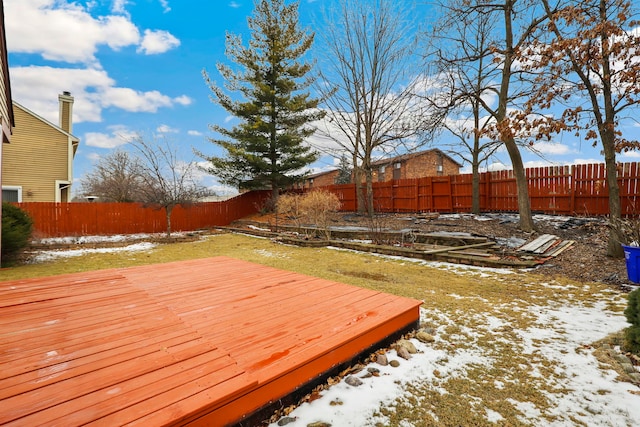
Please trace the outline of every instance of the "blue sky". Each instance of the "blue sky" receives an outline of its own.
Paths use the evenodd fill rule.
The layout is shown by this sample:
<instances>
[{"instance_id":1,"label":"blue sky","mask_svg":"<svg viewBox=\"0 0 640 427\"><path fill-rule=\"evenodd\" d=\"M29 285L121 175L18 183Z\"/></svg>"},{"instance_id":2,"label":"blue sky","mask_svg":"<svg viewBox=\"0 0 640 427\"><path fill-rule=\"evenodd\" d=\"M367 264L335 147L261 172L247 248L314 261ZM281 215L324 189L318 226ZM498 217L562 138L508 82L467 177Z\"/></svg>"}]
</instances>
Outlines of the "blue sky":
<instances>
[{"instance_id":1,"label":"blue sky","mask_svg":"<svg viewBox=\"0 0 640 427\"><path fill-rule=\"evenodd\" d=\"M253 13L253 0L194 1L190 0L4 0L6 30L13 100L54 123L58 122L58 94L68 90L75 97L73 134L80 138L80 147L74 162L74 181L78 181L103 156L124 143L123 138L137 133L162 134L180 146L186 161L192 158L192 147L211 154L222 154L205 138L211 135L207 125L229 123L227 113L209 100L210 92L201 75L204 68L220 83L215 64L224 60L225 32L242 33L248 41L246 17ZM527 166L603 161L598 149L567 135L535 147L546 155L544 160L530 153L523 153ZM300 0L301 24L319 33L313 18L329 0ZM325 156L311 168L318 171L332 167L335 159ZM203 175L203 183L222 193L230 191L218 185L213 177ZM424 5L414 16L427 21L431 15ZM638 131L638 125L630 122L624 130L629 135ZM619 161L637 161L637 152L620 157ZM500 159L504 165L509 165L508 157L502 152Z\"/></svg>"}]
</instances>

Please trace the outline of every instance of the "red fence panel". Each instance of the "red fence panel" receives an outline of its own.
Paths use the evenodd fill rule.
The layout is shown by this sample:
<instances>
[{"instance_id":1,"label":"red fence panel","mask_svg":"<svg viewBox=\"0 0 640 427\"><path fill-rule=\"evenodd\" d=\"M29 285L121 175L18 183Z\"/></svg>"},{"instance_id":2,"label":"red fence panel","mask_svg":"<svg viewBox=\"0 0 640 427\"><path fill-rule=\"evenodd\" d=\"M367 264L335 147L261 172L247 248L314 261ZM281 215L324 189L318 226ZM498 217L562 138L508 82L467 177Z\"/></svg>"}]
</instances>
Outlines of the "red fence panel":
<instances>
[{"instance_id":1,"label":"red fence panel","mask_svg":"<svg viewBox=\"0 0 640 427\"><path fill-rule=\"evenodd\" d=\"M573 183L573 206L573 210L576 214L587 215L606 215L609 213L608 202L609 191L606 181L606 170L604 164L583 164L573 166L574 172L572 177Z\"/></svg>"},{"instance_id":2,"label":"red fence panel","mask_svg":"<svg viewBox=\"0 0 640 427\"><path fill-rule=\"evenodd\" d=\"M587 164L589 165L557 166L530 168L525 170L528 182L528 188L532 211L553 214L578 215L607 215L609 211L608 202L608 191L604 164ZM374 208L381 212L470 212L472 204L472 173L448 176L436 176L374 183ZM480 211L518 212L518 194L515 176L511 170L480 173L479 178ZM617 171L623 215L640 215L640 167L638 163L618 164ZM357 211L354 183L341 186L325 187L336 193L343 203L342 211Z\"/></svg>"},{"instance_id":3,"label":"red fence panel","mask_svg":"<svg viewBox=\"0 0 640 427\"><path fill-rule=\"evenodd\" d=\"M148 233L160 233L166 231L167 226L165 210L136 203L52 203L34 202L32 203L19 203L18 206L28 212L33 219L36 237L48 237L90 235L102 235ZM257 191L243 194L226 201L202 203L184 207L178 206L172 211L171 222L173 231L189 231L228 224L235 220L249 215L258 211L266 199L270 196L270 192L261 192Z\"/></svg>"},{"instance_id":4,"label":"red fence panel","mask_svg":"<svg viewBox=\"0 0 640 427\"><path fill-rule=\"evenodd\" d=\"M118 203L22 203L17 204L30 213L34 221L37 232L40 237L75 235L158 233L166 230L166 217L164 211L136 204ZM606 170L604 164L527 168L526 173L532 211L553 214L586 215L609 215L609 191L606 181ZM472 174L437 176L373 183L374 209L381 212L467 212L471 210ZM172 215L172 230L185 231L229 224L233 221L259 211L270 196L270 191L252 191L222 202L210 202L175 208ZM480 207L482 211L518 212L517 189L513 170L480 173ZM616 169L623 215L640 216L640 168L637 163L620 163ZM341 211L357 211L356 184L346 184L322 187L336 194L342 203Z\"/></svg>"},{"instance_id":5,"label":"red fence panel","mask_svg":"<svg viewBox=\"0 0 640 427\"><path fill-rule=\"evenodd\" d=\"M393 212L416 212L418 209L417 199L418 200L418 179L403 179L391 181L389 183L392 189L393 199Z\"/></svg>"},{"instance_id":6,"label":"red fence panel","mask_svg":"<svg viewBox=\"0 0 640 427\"><path fill-rule=\"evenodd\" d=\"M451 176L451 189L453 197L453 205L452 207L455 212L470 212L472 205L472 174L463 174L461 175L455 175Z\"/></svg>"}]
</instances>

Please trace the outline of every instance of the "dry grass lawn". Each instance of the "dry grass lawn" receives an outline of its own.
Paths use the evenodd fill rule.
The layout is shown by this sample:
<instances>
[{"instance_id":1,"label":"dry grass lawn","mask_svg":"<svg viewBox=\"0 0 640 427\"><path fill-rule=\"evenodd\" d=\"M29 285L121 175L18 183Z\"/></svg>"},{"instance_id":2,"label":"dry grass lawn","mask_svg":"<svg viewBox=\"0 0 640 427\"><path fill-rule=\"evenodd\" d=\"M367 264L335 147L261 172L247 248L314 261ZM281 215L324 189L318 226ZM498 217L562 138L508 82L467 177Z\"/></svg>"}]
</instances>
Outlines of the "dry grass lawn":
<instances>
[{"instance_id":1,"label":"dry grass lawn","mask_svg":"<svg viewBox=\"0 0 640 427\"><path fill-rule=\"evenodd\" d=\"M381 291L423 300L424 319L436 332L438 338L432 348L445 352L452 358L461 351L478 349L477 361L468 362L464 376L448 371L446 358L441 361L442 369L434 370L430 378L407 385L405 394L392 404L381 408L378 415L386 419L385 425L395 426L412 425L524 426L529 424L522 404L534 405L539 421L553 423L563 420L573 425L588 425L589 405L577 405L573 415L556 406L554 397L566 394L565 370L557 369L557 360L550 359L545 347L554 343L554 336L541 333L538 339L528 342L517 332L541 327L539 313L552 313L568 306L588 308L593 307L619 314L625 309L625 296L603 285L568 281L553 281L530 272L469 269L416 262L325 248L313 249L281 245L268 240L233 234L217 234L196 242L158 246L147 252L121 252L60 259L49 263L21 266L0 271L0 280L22 278L224 255L274 267ZM501 415L495 424L487 418L487 409ZM568 354L589 351L585 348L559 349ZM548 316L549 327L553 327L553 316Z\"/></svg>"}]
</instances>

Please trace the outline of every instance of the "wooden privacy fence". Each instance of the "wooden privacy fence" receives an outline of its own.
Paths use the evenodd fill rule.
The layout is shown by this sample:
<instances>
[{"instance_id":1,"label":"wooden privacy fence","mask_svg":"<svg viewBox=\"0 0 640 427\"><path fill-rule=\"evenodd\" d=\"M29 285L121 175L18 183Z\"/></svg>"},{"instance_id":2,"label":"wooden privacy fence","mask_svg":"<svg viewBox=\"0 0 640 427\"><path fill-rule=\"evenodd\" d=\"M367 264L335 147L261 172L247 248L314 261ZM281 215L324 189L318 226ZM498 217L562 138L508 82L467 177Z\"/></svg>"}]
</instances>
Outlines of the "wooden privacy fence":
<instances>
[{"instance_id":1,"label":"wooden privacy fence","mask_svg":"<svg viewBox=\"0 0 640 427\"><path fill-rule=\"evenodd\" d=\"M166 230L166 219L164 211L132 203L21 203L17 204L33 217L37 237L150 233L159 233ZM595 216L609 214L608 201L609 192L603 163L582 165L530 168L526 170L532 211L540 213ZM374 208L379 212L471 212L472 174L416 178L373 183ZM171 219L173 231L188 231L229 224L233 221L256 212L270 195L270 191L252 191L226 201L203 203L184 208L179 206L174 209ZM517 189L512 170L482 173L480 177L480 208L486 212L517 212ZM623 215L640 216L640 168L638 163L618 164L617 173ZM322 187L338 195L342 203L342 211L357 211L356 189L354 183Z\"/></svg>"},{"instance_id":2,"label":"wooden privacy fence","mask_svg":"<svg viewBox=\"0 0 640 427\"><path fill-rule=\"evenodd\" d=\"M609 215L608 201L609 191L606 181L606 173L604 164L576 165L530 168L526 169L531 207L534 212L571 215ZM373 184L374 209L379 212L470 212L472 204L472 173L459 175L440 176L377 182ZM486 212L518 212L517 188L513 170L480 173L480 209ZM637 163L618 164L617 173L623 215L640 215L640 168ZM323 186L340 197L343 211L357 211L356 189L354 184Z\"/></svg>"},{"instance_id":3,"label":"wooden privacy fence","mask_svg":"<svg viewBox=\"0 0 640 427\"><path fill-rule=\"evenodd\" d=\"M40 237L91 235L135 234L138 233L161 233L166 231L166 215L164 209L150 208L137 203L50 203L35 202L16 204L30 214L34 222L35 236ZM271 193L267 191L256 191L243 194L225 201L201 203L185 207L178 206L174 208L171 218L172 231L189 231L217 226L227 225L235 220L257 212Z\"/></svg>"}]
</instances>

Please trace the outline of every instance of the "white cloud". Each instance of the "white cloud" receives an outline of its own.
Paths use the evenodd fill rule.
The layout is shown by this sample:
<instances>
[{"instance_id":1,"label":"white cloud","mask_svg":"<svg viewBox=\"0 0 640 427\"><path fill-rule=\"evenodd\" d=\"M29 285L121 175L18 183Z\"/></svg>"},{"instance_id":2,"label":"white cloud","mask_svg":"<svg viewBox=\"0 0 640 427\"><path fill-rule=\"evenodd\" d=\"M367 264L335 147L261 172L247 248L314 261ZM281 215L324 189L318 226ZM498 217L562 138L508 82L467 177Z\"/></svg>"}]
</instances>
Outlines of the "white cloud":
<instances>
[{"instance_id":1,"label":"white cloud","mask_svg":"<svg viewBox=\"0 0 640 427\"><path fill-rule=\"evenodd\" d=\"M179 46L180 42L177 38L167 31L161 30L144 30L144 36L136 52L141 52L148 55L163 53Z\"/></svg>"},{"instance_id":2,"label":"white cloud","mask_svg":"<svg viewBox=\"0 0 640 427\"><path fill-rule=\"evenodd\" d=\"M603 163L603 159L601 158L590 158L580 159L576 158L573 163L574 164L592 164Z\"/></svg>"},{"instance_id":3,"label":"white cloud","mask_svg":"<svg viewBox=\"0 0 640 427\"><path fill-rule=\"evenodd\" d=\"M560 164L546 160L540 160L533 160L524 162L524 167L527 168L550 167L548 166L557 166ZM509 168L512 169L512 167Z\"/></svg>"},{"instance_id":4,"label":"white cloud","mask_svg":"<svg viewBox=\"0 0 640 427\"><path fill-rule=\"evenodd\" d=\"M188 130L187 133L188 135L193 136L203 136L203 133L199 131L195 130Z\"/></svg>"},{"instance_id":5,"label":"white cloud","mask_svg":"<svg viewBox=\"0 0 640 427\"><path fill-rule=\"evenodd\" d=\"M241 4L235 1L231 1L229 4L229 7L236 8L240 8L241 6Z\"/></svg>"},{"instance_id":6,"label":"white cloud","mask_svg":"<svg viewBox=\"0 0 640 427\"><path fill-rule=\"evenodd\" d=\"M59 110L58 95L63 91L70 91L75 100L74 105L74 122L100 122L103 108L114 107L131 112L155 112L160 108L171 107L175 105L187 105L191 104L191 99L184 95L172 98L157 91L142 92L129 88L116 87L114 81L105 70L92 68L80 69L45 67L32 66L11 68L12 95L16 101L52 122L57 123Z\"/></svg>"},{"instance_id":7,"label":"white cloud","mask_svg":"<svg viewBox=\"0 0 640 427\"><path fill-rule=\"evenodd\" d=\"M111 149L123 145L124 145L128 142L117 136L102 133L94 132L89 132L84 135L82 141L86 146Z\"/></svg>"},{"instance_id":8,"label":"white cloud","mask_svg":"<svg viewBox=\"0 0 640 427\"><path fill-rule=\"evenodd\" d=\"M87 146L110 149L116 148L116 147L127 144L130 140L139 136L139 133L131 130L123 126L110 126L111 133L109 134L93 132L86 133L82 139L82 143Z\"/></svg>"},{"instance_id":9,"label":"white cloud","mask_svg":"<svg viewBox=\"0 0 640 427\"><path fill-rule=\"evenodd\" d=\"M569 146L555 142L543 141L534 143L533 148L536 151L542 154L555 155L563 155L570 154L572 151Z\"/></svg>"},{"instance_id":10,"label":"white cloud","mask_svg":"<svg viewBox=\"0 0 640 427\"><path fill-rule=\"evenodd\" d=\"M103 69L77 69L46 67L31 66L29 67L15 67L10 69L13 99L39 115L54 123L58 121L59 108L58 95L64 91L69 91L75 99L74 104L74 122L95 122L101 120L101 106L99 100L101 92L115 83Z\"/></svg>"},{"instance_id":11,"label":"white cloud","mask_svg":"<svg viewBox=\"0 0 640 427\"><path fill-rule=\"evenodd\" d=\"M487 168L488 171L498 171L511 169L511 166L503 163L497 162L495 162L488 165Z\"/></svg>"},{"instance_id":12,"label":"white cloud","mask_svg":"<svg viewBox=\"0 0 640 427\"><path fill-rule=\"evenodd\" d=\"M4 0L4 6L8 51L13 52L37 54L48 60L97 65L96 53L100 45L105 45L116 51L127 46L138 46L137 51L148 55L162 53L179 46L181 41L165 30L145 30L142 37L139 29L131 20L126 8L130 0L114 0L111 9L112 15L93 17L90 12L92 7L91 2L84 6L75 2L68 2L57 0ZM166 12L170 10L167 1L160 1Z\"/></svg>"},{"instance_id":13,"label":"white cloud","mask_svg":"<svg viewBox=\"0 0 640 427\"><path fill-rule=\"evenodd\" d=\"M191 105L193 101L191 98L185 95L183 95L175 98L174 97L174 102L181 105L186 106Z\"/></svg>"},{"instance_id":14,"label":"white cloud","mask_svg":"<svg viewBox=\"0 0 640 427\"><path fill-rule=\"evenodd\" d=\"M158 91L153 91L141 92L130 88L112 87L104 88L104 92L100 94L101 102L103 107L116 107L131 112L155 112L162 107L170 107L172 104L172 99L168 96L163 94Z\"/></svg>"},{"instance_id":15,"label":"white cloud","mask_svg":"<svg viewBox=\"0 0 640 427\"><path fill-rule=\"evenodd\" d=\"M106 45L115 50L138 43L140 36L138 29L127 17L115 15L95 18L89 14L86 8L76 3L69 3L52 0L4 0L7 41L9 51L16 52L40 54L44 59L77 63L95 63L95 54L99 45Z\"/></svg>"},{"instance_id":16,"label":"white cloud","mask_svg":"<svg viewBox=\"0 0 640 427\"><path fill-rule=\"evenodd\" d=\"M160 5L162 6L164 14L165 13L167 13L171 11L171 6L170 8L168 0L158 0L160 1Z\"/></svg>"},{"instance_id":17,"label":"white cloud","mask_svg":"<svg viewBox=\"0 0 640 427\"><path fill-rule=\"evenodd\" d=\"M111 9L113 13L122 14L127 15L128 13L126 9L127 5L131 2L128 0L114 0Z\"/></svg>"},{"instance_id":18,"label":"white cloud","mask_svg":"<svg viewBox=\"0 0 640 427\"><path fill-rule=\"evenodd\" d=\"M180 132L177 130L179 129L173 128L165 124L162 124L156 128L156 132L161 133L176 133Z\"/></svg>"},{"instance_id":19,"label":"white cloud","mask_svg":"<svg viewBox=\"0 0 640 427\"><path fill-rule=\"evenodd\" d=\"M640 158L640 152L636 151L627 151L629 152L624 152L618 155L621 161L622 160L629 159L633 159L633 161L637 161L638 158Z\"/></svg>"}]
</instances>

